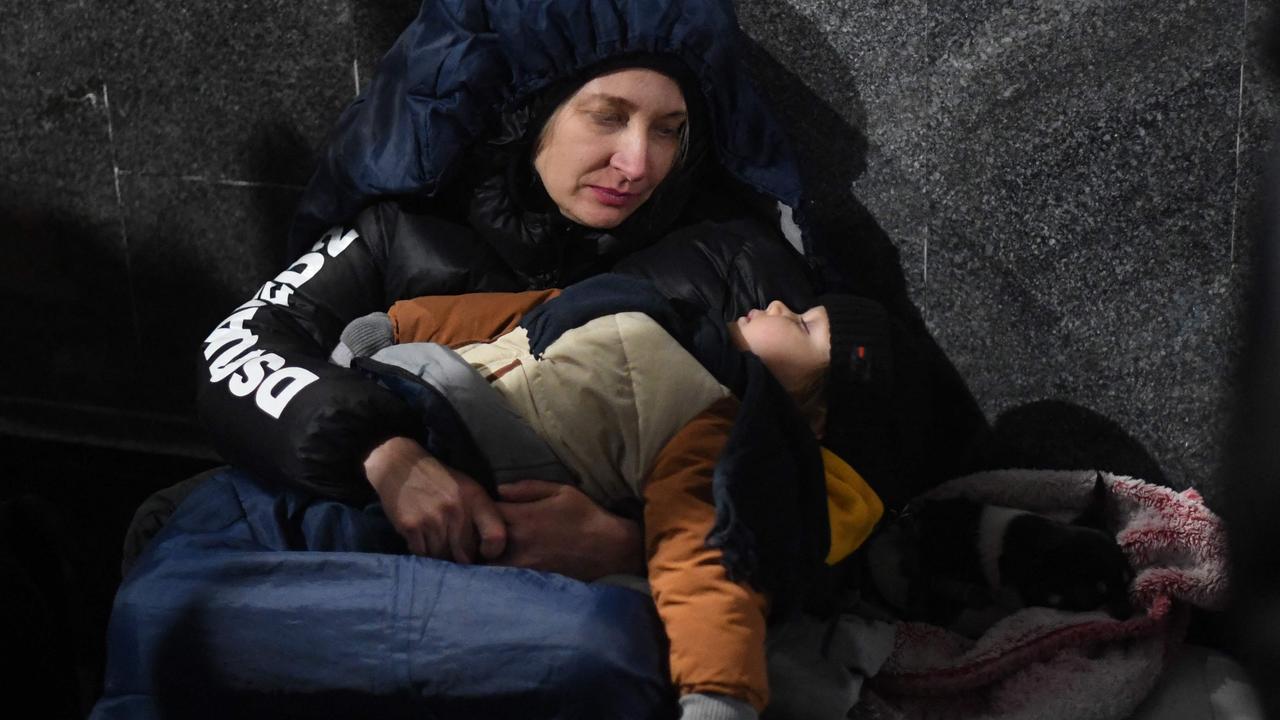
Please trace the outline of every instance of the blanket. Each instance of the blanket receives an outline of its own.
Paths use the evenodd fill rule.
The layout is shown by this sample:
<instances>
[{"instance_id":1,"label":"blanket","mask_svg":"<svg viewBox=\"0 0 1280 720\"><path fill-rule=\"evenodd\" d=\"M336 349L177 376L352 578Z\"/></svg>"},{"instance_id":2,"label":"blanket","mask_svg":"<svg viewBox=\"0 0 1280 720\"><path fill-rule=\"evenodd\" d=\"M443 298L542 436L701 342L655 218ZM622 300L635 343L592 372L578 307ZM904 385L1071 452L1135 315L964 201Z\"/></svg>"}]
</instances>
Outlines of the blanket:
<instances>
[{"instance_id":1,"label":"blanket","mask_svg":"<svg viewBox=\"0 0 1280 720\"><path fill-rule=\"evenodd\" d=\"M648 594L613 585L587 584L559 575L509 567L464 565L406 554L404 543L376 503L360 508L269 484L228 468L207 479L185 499L137 561L117 592L109 624L104 692L90 715L93 720L352 718L460 720L572 720L580 718L667 720L676 712L662 627Z\"/></svg>"},{"instance_id":2,"label":"blanket","mask_svg":"<svg viewBox=\"0 0 1280 720\"><path fill-rule=\"evenodd\" d=\"M1227 558L1224 526L1193 488L1180 492L1131 478L1102 473L1109 523L1136 574L1129 594L1137 613L1122 622L1102 612L1074 613L1038 607L1020 608L993 623L974 640L945 628L914 622L898 622L894 650L877 676L872 679L853 718L1024 718L1078 720L1105 720L1129 717L1148 693L1184 636L1190 606L1221 610L1227 594ZM1028 510L1068 521L1088 505L1098 472L1006 470L971 475L945 483L923 496L930 498L967 497L998 505Z\"/></svg>"}]
</instances>

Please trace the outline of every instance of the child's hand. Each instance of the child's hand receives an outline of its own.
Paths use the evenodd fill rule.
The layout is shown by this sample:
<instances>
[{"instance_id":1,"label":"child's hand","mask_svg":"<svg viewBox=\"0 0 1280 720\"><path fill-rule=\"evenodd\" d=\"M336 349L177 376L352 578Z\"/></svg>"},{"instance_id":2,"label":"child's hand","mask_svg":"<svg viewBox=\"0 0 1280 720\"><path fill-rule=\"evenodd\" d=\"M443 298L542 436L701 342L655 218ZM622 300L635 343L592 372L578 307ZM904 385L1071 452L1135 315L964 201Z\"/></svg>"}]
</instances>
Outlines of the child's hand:
<instances>
[{"instance_id":1,"label":"child's hand","mask_svg":"<svg viewBox=\"0 0 1280 720\"><path fill-rule=\"evenodd\" d=\"M507 530L493 502L479 483L465 474L446 466L430 455L414 440L401 437L388 440L373 451L365 463L366 475L378 494L386 515L413 553L467 564L480 560L494 560L502 554L507 543Z\"/></svg>"},{"instance_id":2,"label":"child's hand","mask_svg":"<svg viewBox=\"0 0 1280 720\"><path fill-rule=\"evenodd\" d=\"M506 526L508 539L506 553L500 560L502 564L554 572L585 581L591 581L610 574L644 574L643 540L638 524L607 511L573 486L536 480L527 480L497 486L500 501L496 506Z\"/></svg>"}]
</instances>

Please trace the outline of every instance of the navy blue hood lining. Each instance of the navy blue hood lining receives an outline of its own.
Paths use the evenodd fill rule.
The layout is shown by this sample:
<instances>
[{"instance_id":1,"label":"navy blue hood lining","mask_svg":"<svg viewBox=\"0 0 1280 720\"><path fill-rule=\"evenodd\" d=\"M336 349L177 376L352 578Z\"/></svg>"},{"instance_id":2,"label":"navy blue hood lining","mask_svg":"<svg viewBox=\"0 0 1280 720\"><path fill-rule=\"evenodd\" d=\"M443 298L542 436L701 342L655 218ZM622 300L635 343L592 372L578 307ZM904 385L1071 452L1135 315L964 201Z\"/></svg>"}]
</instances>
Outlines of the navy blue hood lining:
<instances>
[{"instance_id":1,"label":"navy blue hood lining","mask_svg":"<svg viewBox=\"0 0 1280 720\"><path fill-rule=\"evenodd\" d=\"M801 203L800 179L790 144L756 91L741 62L738 21L728 0L425 0L419 14L382 59L369 85L341 115L316 172L303 194L291 234L292 249L304 247L329 226L349 222L360 209L385 196L433 196L458 180L470 150L494 131L501 116L528 103L533 96L563 79L584 75L592 67L625 55L640 53L675 56L688 68L709 114L711 142L717 160L731 176L757 192L797 209Z\"/></svg>"}]
</instances>

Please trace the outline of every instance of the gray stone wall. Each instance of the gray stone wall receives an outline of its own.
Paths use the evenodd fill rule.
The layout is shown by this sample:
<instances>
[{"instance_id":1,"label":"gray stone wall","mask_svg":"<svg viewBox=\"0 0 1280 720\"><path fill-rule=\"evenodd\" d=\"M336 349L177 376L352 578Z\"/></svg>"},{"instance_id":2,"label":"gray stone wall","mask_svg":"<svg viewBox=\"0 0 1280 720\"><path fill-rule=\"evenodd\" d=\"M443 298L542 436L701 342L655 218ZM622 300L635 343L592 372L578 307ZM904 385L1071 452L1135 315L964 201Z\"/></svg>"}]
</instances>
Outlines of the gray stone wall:
<instances>
[{"instance_id":1,"label":"gray stone wall","mask_svg":"<svg viewBox=\"0 0 1280 720\"><path fill-rule=\"evenodd\" d=\"M797 139L816 206L865 267L866 283L902 288L1010 447L1009 464L1105 465L1204 489L1212 496L1238 334L1236 319L1250 265L1261 170L1277 108L1276 88L1261 65L1267 25L1260 0L1053 0L861 1L847 0L737 0L742 23L754 44L751 61ZM199 339L226 312L282 266L283 231L325 132L417 6L402 0L317 0L308 3L116 0L51 3L17 0L0 5L0 220L7 235L0 251L0 304L9 351L0 362L0 431L207 454L190 420Z\"/></svg>"},{"instance_id":2,"label":"gray stone wall","mask_svg":"<svg viewBox=\"0 0 1280 720\"><path fill-rule=\"evenodd\" d=\"M967 0L949 3L740 0L742 26L785 70L774 69L775 82L793 74L823 103L828 131L803 138L817 184L827 184L825 202L845 202L851 243L890 241L912 300L1007 445L1003 464L1108 467L1181 486L1197 485L1214 502L1222 481L1215 476L1228 413L1230 380L1239 342L1238 315L1246 289L1258 221L1261 175L1278 108L1275 82L1264 69L1269 29L1263 2ZM793 123L813 122L812 99L796 108Z\"/></svg>"}]
</instances>

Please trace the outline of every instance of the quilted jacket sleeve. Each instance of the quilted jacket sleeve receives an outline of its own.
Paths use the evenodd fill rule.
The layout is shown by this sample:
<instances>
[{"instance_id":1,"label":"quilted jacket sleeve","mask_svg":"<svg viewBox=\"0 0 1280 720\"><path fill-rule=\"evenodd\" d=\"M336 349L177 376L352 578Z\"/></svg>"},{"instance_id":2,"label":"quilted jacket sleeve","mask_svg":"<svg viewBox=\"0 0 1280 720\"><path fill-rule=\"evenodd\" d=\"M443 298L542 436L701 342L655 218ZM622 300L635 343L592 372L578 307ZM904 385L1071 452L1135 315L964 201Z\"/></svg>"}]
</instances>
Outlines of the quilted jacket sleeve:
<instances>
[{"instance_id":1,"label":"quilted jacket sleeve","mask_svg":"<svg viewBox=\"0 0 1280 720\"><path fill-rule=\"evenodd\" d=\"M763 595L728 579L719 550L706 546L706 538L716 518L711 483L716 462L729 436L738 404L733 397L718 401L684 427L660 453L645 489L645 528L650 586L660 615L669 637L671 678L682 696L693 692L726 695L750 702L759 712L767 703L769 694L764 652L766 600Z\"/></svg>"},{"instance_id":2,"label":"quilted jacket sleeve","mask_svg":"<svg viewBox=\"0 0 1280 720\"><path fill-rule=\"evenodd\" d=\"M368 451L387 438L412 432L413 418L407 406L396 396L355 372L327 363L327 357L349 319L386 307L382 267L384 254L371 213L365 213L350 228L336 227L219 324L203 341L203 363L198 392L197 410L215 446L228 461L267 479L291 483L333 497L358 501L371 493L361 465Z\"/></svg>"},{"instance_id":3,"label":"quilted jacket sleeve","mask_svg":"<svg viewBox=\"0 0 1280 720\"><path fill-rule=\"evenodd\" d=\"M489 341L514 329L529 310L560 294L558 289L517 292L495 292L424 296L396 302L388 313L392 321L395 343L402 343L430 341L456 348L465 344Z\"/></svg>"}]
</instances>

